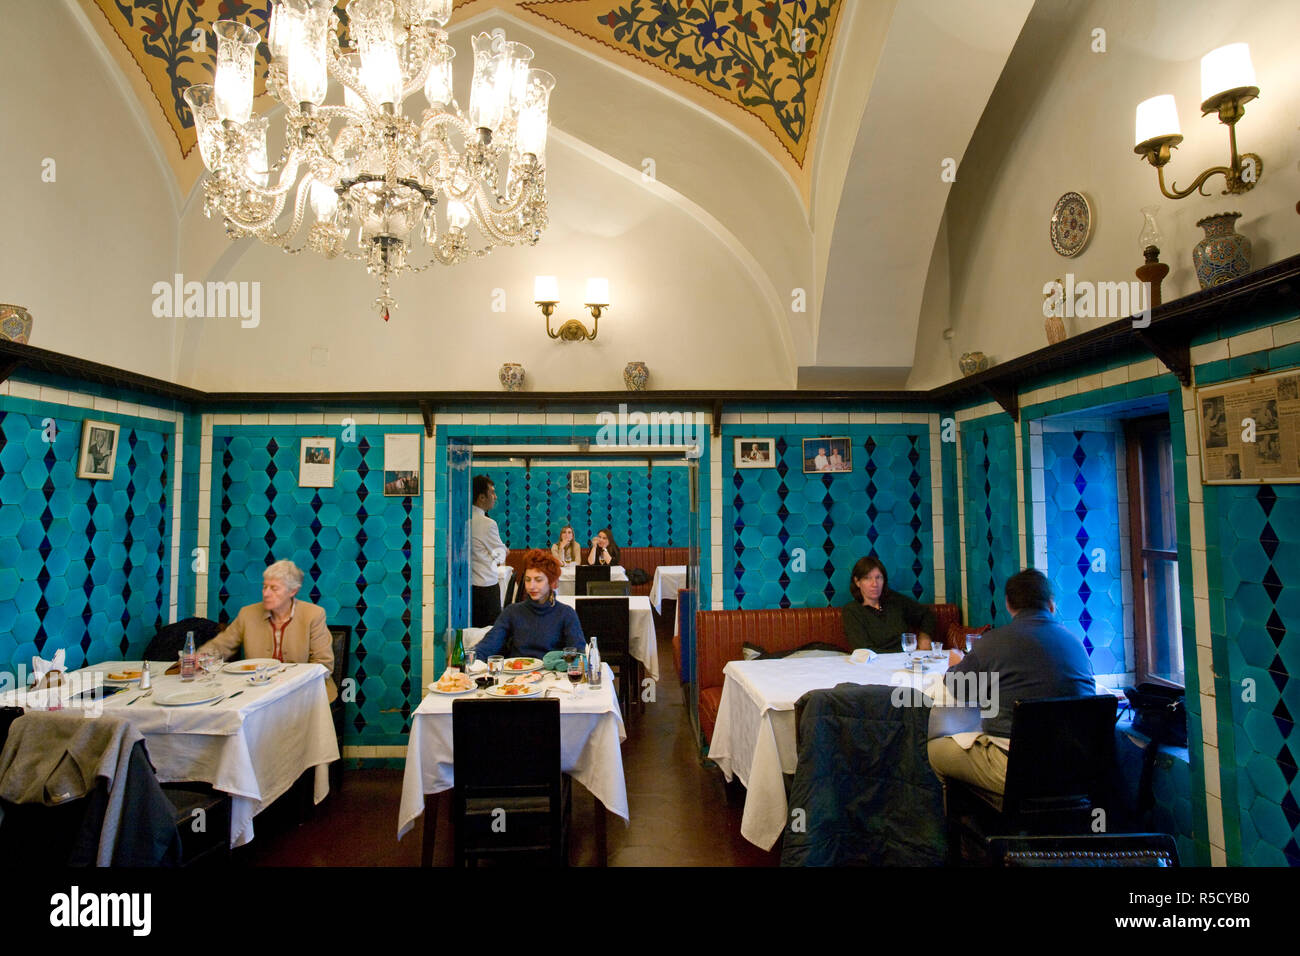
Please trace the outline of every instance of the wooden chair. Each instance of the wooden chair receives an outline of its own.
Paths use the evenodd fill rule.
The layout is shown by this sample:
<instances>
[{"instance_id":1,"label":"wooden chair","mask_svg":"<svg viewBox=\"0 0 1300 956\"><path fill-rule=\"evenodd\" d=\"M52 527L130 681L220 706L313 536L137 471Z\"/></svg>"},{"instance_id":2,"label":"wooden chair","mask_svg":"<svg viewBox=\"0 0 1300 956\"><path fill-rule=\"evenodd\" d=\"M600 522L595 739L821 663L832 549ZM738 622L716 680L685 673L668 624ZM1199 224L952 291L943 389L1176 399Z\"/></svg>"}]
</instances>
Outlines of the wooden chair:
<instances>
[{"instance_id":1,"label":"wooden chair","mask_svg":"<svg viewBox=\"0 0 1300 956\"><path fill-rule=\"evenodd\" d=\"M345 716L345 705L343 698L344 682L348 677L351 649L352 626L341 624L326 624L331 636L331 642L334 658L332 678L340 696L331 703L331 714L336 734L340 755L342 754ZM331 793L341 788L343 760L341 759L331 764L329 771ZM309 770L307 776L314 772Z\"/></svg>"},{"instance_id":2,"label":"wooden chair","mask_svg":"<svg viewBox=\"0 0 1300 956\"><path fill-rule=\"evenodd\" d=\"M562 774L560 759L560 701L545 698L524 700L458 699L453 702L454 786L452 800L455 864L460 867L482 859L500 859L512 856L532 857L556 866L567 864L567 823L571 802L567 778ZM425 828L433 825L426 812Z\"/></svg>"}]
</instances>

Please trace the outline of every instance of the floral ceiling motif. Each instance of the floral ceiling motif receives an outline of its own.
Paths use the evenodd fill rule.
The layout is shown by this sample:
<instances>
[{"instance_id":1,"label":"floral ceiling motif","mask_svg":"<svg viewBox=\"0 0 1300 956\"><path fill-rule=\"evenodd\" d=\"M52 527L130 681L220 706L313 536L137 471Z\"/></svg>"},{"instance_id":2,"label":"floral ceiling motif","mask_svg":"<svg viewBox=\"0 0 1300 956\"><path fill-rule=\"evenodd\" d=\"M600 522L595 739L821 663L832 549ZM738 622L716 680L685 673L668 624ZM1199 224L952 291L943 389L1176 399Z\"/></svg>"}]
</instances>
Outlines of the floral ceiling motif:
<instances>
[{"instance_id":1,"label":"floral ceiling motif","mask_svg":"<svg viewBox=\"0 0 1300 956\"><path fill-rule=\"evenodd\" d=\"M608 0L522 0L518 6L603 45L655 66L679 79L708 91L760 119L801 168L806 156L841 5L839 0L634 0L620 5Z\"/></svg>"},{"instance_id":2,"label":"floral ceiling motif","mask_svg":"<svg viewBox=\"0 0 1300 956\"><path fill-rule=\"evenodd\" d=\"M560 32L608 58L631 57L648 66L665 81L686 83L757 119L800 169L809 149L835 29L843 3L839 0L634 0L620 4L607 0L458 0L456 7L470 13L492 5ZM270 0L91 0L140 70L178 144L181 156L188 156L195 145L194 123L181 96L190 84L211 82L215 67L215 43L210 24L221 19L238 19L266 36ZM256 95L263 95L267 47L259 46ZM345 2L338 7L346 31Z\"/></svg>"}]
</instances>

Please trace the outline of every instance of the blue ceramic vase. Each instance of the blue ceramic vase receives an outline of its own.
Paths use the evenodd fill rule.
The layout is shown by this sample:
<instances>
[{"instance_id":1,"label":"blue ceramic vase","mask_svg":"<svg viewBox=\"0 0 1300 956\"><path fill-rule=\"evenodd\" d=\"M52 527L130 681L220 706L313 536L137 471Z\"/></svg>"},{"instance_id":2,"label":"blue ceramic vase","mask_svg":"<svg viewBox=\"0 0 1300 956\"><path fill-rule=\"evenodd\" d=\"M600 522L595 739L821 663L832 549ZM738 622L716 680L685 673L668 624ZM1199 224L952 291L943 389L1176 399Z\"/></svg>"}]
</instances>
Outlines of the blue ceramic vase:
<instances>
[{"instance_id":1,"label":"blue ceramic vase","mask_svg":"<svg viewBox=\"0 0 1300 956\"><path fill-rule=\"evenodd\" d=\"M1213 287L1245 275L1250 271L1252 249L1251 240L1235 231L1234 224L1240 213L1233 212L1208 216L1195 223L1205 231L1205 237L1193 249L1193 261L1196 274L1202 289Z\"/></svg>"}]
</instances>

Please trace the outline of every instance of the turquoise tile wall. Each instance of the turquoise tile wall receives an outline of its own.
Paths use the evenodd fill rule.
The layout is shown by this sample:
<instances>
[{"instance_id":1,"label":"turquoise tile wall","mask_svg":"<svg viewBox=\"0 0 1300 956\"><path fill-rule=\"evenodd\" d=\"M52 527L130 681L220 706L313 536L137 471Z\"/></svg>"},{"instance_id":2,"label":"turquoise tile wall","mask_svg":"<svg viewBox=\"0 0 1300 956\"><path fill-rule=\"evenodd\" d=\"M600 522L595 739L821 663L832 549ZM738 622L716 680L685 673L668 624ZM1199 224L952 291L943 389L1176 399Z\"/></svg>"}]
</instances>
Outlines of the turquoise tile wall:
<instances>
[{"instance_id":1,"label":"turquoise tile wall","mask_svg":"<svg viewBox=\"0 0 1300 956\"><path fill-rule=\"evenodd\" d=\"M347 675L356 681L355 700L345 702L345 744L404 745L411 712L422 698L421 663L423 497L383 495L383 436L387 433L423 434L419 426L357 425L354 441L337 441L333 488L301 488L298 484L299 438L320 435L322 426L217 426L213 428L213 445L208 617L227 622L244 606L261 600L261 571L274 560L290 559L305 572L301 597L324 608L329 622L352 625L352 650Z\"/></svg>"},{"instance_id":2,"label":"turquoise tile wall","mask_svg":"<svg viewBox=\"0 0 1300 956\"><path fill-rule=\"evenodd\" d=\"M1004 605L1004 582L1019 570L1018 510L1014 426L1006 415L997 415L965 422L961 426L967 584L966 622L971 624L1000 626L1010 620Z\"/></svg>"},{"instance_id":3,"label":"turquoise tile wall","mask_svg":"<svg viewBox=\"0 0 1300 956\"><path fill-rule=\"evenodd\" d=\"M29 667L33 654L49 658L62 647L69 669L105 660L138 658L170 613L174 438L173 423L5 396L0 397L0 670L14 672L18 666ZM111 481L75 478L83 422L86 418L120 425L116 461Z\"/></svg>"},{"instance_id":4,"label":"turquoise tile wall","mask_svg":"<svg viewBox=\"0 0 1300 956\"><path fill-rule=\"evenodd\" d=\"M927 604L934 600L933 531L930 478L930 435L928 425L737 425L724 427L722 447L723 503L724 606L730 609L838 606L851 600L849 579L854 562L866 555L878 556L888 568L890 587ZM828 474L803 473L802 439L848 436L852 447L851 472ZM772 468L734 468L734 438L775 438L776 457Z\"/></svg>"}]
</instances>

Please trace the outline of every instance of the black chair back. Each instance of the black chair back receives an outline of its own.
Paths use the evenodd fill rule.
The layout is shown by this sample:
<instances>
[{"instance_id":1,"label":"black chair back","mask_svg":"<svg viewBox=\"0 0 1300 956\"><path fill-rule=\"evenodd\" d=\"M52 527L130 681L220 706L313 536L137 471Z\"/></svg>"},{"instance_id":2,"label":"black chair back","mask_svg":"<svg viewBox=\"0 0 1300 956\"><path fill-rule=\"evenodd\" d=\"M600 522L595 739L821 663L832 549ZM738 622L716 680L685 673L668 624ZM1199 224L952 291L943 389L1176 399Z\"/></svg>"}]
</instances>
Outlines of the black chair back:
<instances>
[{"instance_id":1,"label":"black chair back","mask_svg":"<svg viewBox=\"0 0 1300 956\"><path fill-rule=\"evenodd\" d=\"M165 661L173 664L177 662L179 652L183 649L187 633L193 631L196 648L217 636L224 628L218 622L198 617L192 617L161 627L144 652L144 659L152 661Z\"/></svg>"},{"instance_id":2,"label":"black chair back","mask_svg":"<svg viewBox=\"0 0 1300 956\"><path fill-rule=\"evenodd\" d=\"M24 715L24 709L20 707L0 707L0 751L3 751L4 746L8 736L10 726L15 719Z\"/></svg>"},{"instance_id":3,"label":"black chair back","mask_svg":"<svg viewBox=\"0 0 1300 956\"><path fill-rule=\"evenodd\" d=\"M553 863L563 862L565 854L563 824L565 813L561 764L559 699L517 700L458 699L453 702L454 791L452 809L457 863L509 853L549 853Z\"/></svg>"},{"instance_id":4,"label":"black chair back","mask_svg":"<svg viewBox=\"0 0 1300 956\"><path fill-rule=\"evenodd\" d=\"M635 696L635 663L630 653L629 616L629 597L586 597L575 600L575 608L583 634L588 640L596 636L601 659L616 671L618 699L626 714Z\"/></svg>"},{"instance_id":5,"label":"black chair back","mask_svg":"<svg viewBox=\"0 0 1300 956\"><path fill-rule=\"evenodd\" d=\"M575 567L575 594L579 596L588 594L587 586L590 581L610 581L611 567L607 565L580 565Z\"/></svg>"},{"instance_id":6,"label":"black chair back","mask_svg":"<svg viewBox=\"0 0 1300 956\"><path fill-rule=\"evenodd\" d=\"M1091 697L1059 698L1019 701L1014 704L1010 750L1003 801L1003 818L1033 832L1086 832L1091 807L1104 805L1114 759L1114 727L1118 700L1112 695L1104 694Z\"/></svg>"},{"instance_id":7,"label":"black chair back","mask_svg":"<svg viewBox=\"0 0 1300 956\"><path fill-rule=\"evenodd\" d=\"M349 659L351 648L352 626L341 624L327 624L331 637L331 645L334 658L333 668L331 676L336 686L341 690L343 681L348 675Z\"/></svg>"},{"instance_id":8,"label":"black chair back","mask_svg":"<svg viewBox=\"0 0 1300 956\"><path fill-rule=\"evenodd\" d=\"M614 581L593 581L587 582L587 595L597 597L621 596L625 597L629 595L629 581Z\"/></svg>"}]
</instances>

